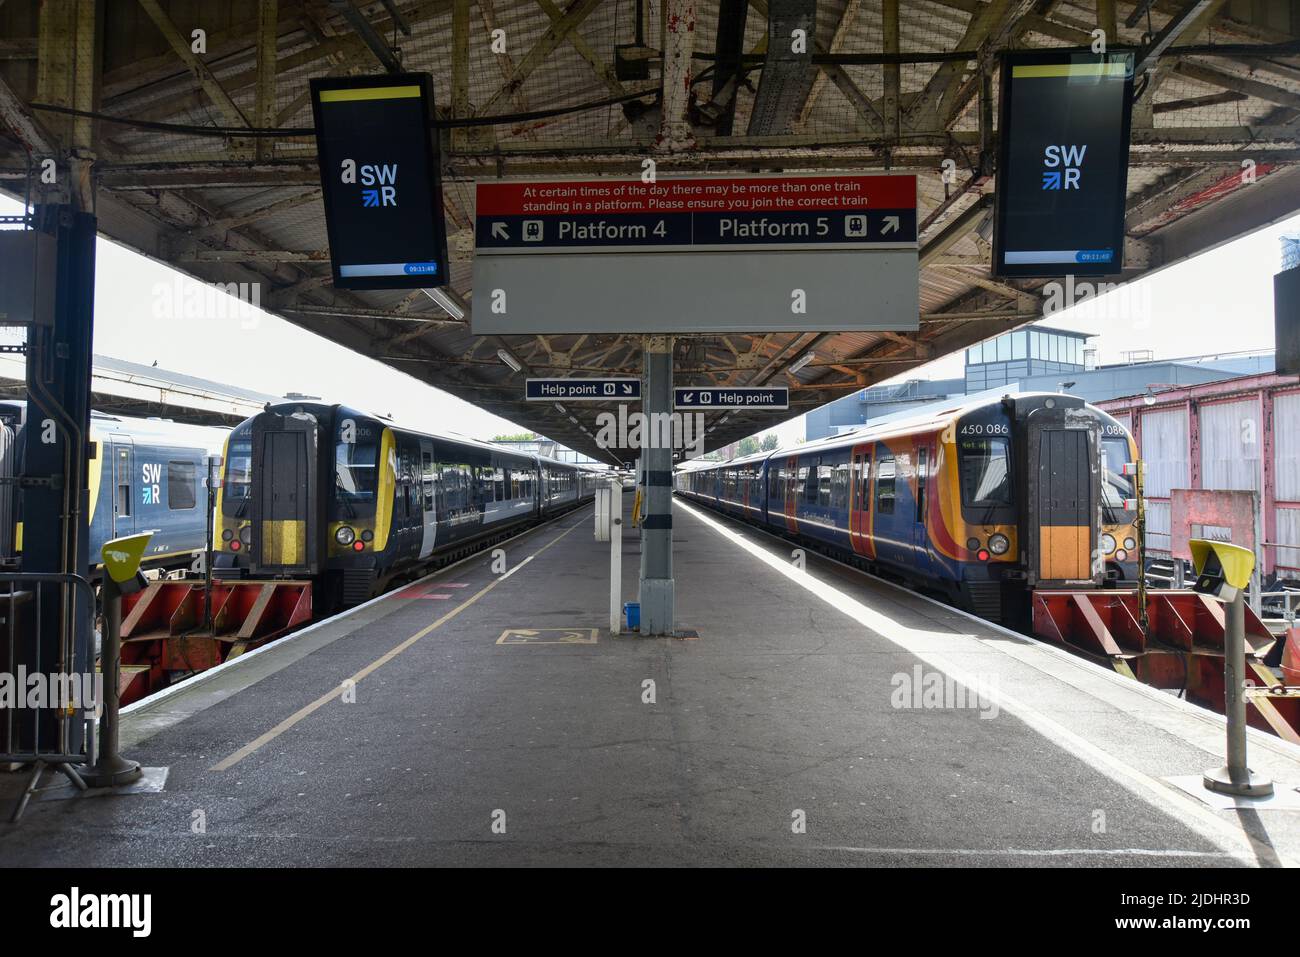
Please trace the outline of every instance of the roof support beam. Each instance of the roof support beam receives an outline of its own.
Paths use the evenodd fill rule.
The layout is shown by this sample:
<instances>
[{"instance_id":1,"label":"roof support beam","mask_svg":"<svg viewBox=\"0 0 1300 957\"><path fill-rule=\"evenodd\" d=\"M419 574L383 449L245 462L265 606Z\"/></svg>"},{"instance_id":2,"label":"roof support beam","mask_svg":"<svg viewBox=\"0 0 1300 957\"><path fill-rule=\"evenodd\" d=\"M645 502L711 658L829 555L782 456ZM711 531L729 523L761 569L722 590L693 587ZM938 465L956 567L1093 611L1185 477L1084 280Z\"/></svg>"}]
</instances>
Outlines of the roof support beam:
<instances>
[{"instance_id":1,"label":"roof support beam","mask_svg":"<svg viewBox=\"0 0 1300 957\"><path fill-rule=\"evenodd\" d=\"M528 52L515 70L511 78L499 88L478 110L478 115L491 115L494 109L503 98L517 90L546 59L600 4L602 0L572 0L560 21L554 22Z\"/></svg>"},{"instance_id":2,"label":"roof support beam","mask_svg":"<svg viewBox=\"0 0 1300 957\"><path fill-rule=\"evenodd\" d=\"M227 125L235 127L248 127L248 121L211 71L192 51L190 46L157 0L137 0L176 54L194 74L202 89L217 108Z\"/></svg>"},{"instance_id":3,"label":"roof support beam","mask_svg":"<svg viewBox=\"0 0 1300 957\"><path fill-rule=\"evenodd\" d=\"M330 0L330 8L340 13L371 52L382 67L389 73L401 73L403 68L395 53L363 13L354 6L352 0Z\"/></svg>"},{"instance_id":4,"label":"roof support beam","mask_svg":"<svg viewBox=\"0 0 1300 957\"><path fill-rule=\"evenodd\" d=\"M278 20L278 0L258 0L258 24L256 65L257 77L254 112L257 126L264 129L273 128L276 122L276 99ZM269 137L260 137L255 142L255 155L258 160L265 160L273 157L275 141Z\"/></svg>"}]
</instances>

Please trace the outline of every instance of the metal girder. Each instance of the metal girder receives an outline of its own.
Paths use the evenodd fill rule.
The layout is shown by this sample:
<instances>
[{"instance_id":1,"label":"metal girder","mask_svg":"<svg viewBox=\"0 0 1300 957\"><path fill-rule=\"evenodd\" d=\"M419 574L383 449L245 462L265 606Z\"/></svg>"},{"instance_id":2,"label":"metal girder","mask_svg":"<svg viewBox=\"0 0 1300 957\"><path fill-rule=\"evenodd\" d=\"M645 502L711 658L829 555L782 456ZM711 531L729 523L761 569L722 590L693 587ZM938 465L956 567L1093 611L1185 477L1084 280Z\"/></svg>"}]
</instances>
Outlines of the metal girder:
<instances>
[{"instance_id":1,"label":"metal girder","mask_svg":"<svg viewBox=\"0 0 1300 957\"><path fill-rule=\"evenodd\" d=\"M27 108L22 99L17 96L1 72L0 75L0 124L11 130L25 148L37 155L52 155L57 153L57 144L54 138Z\"/></svg>"},{"instance_id":2,"label":"metal girder","mask_svg":"<svg viewBox=\"0 0 1300 957\"><path fill-rule=\"evenodd\" d=\"M274 127L276 122L276 96L278 24L278 0L258 0L258 24L256 64L257 78L254 113L258 127L265 129ZM260 160L269 159L274 153L274 140L269 138L258 138L255 147L256 158Z\"/></svg>"},{"instance_id":3,"label":"metal girder","mask_svg":"<svg viewBox=\"0 0 1300 957\"><path fill-rule=\"evenodd\" d=\"M374 56L378 63L389 73L399 73L403 71L402 64L392 49L361 10L355 7L352 0L329 0L331 9L341 14Z\"/></svg>"},{"instance_id":4,"label":"metal girder","mask_svg":"<svg viewBox=\"0 0 1300 957\"><path fill-rule=\"evenodd\" d=\"M768 0L767 43L764 66L751 110L748 134L764 136L791 131L802 107L810 94L815 72L811 57L815 48L816 32L815 18L816 8L815 0ZM802 31L804 38L802 50L797 47L794 38L797 31Z\"/></svg>"},{"instance_id":5,"label":"metal girder","mask_svg":"<svg viewBox=\"0 0 1300 957\"><path fill-rule=\"evenodd\" d=\"M1181 76L1227 90L1243 94L1294 110L1300 111L1300 95L1279 88L1256 80L1238 76L1219 69L1186 60L1182 60L1172 65L1172 70Z\"/></svg>"},{"instance_id":6,"label":"metal girder","mask_svg":"<svg viewBox=\"0 0 1300 957\"><path fill-rule=\"evenodd\" d=\"M908 124L914 128L924 122L932 122L935 129L943 129L946 125L945 116L956 115L951 107L966 68L966 62L946 61L941 63L907 112ZM959 50L982 50L990 37L1014 25L1032 6L1033 0L990 0L977 6L957 46Z\"/></svg>"},{"instance_id":7,"label":"metal girder","mask_svg":"<svg viewBox=\"0 0 1300 957\"><path fill-rule=\"evenodd\" d=\"M861 7L861 0L847 0L835 29L829 49L831 54L840 53ZM818 68L811 88L806 98L797 123L802 127L806 125L820 95L829 79L829 75L824 68ZM893 52L897 52L897 13L899 0L883 0L885 23L885 52L889 54L889 21L891 6L893 12L895 29L894 36L895 48ZM886 64L885 68L886 84L886 100L888 100L889 73L892 68L896 77L898 70L897 64ZM886 129L888 129L887 107L881 111L886 113Z\"/></svg>"},{"instance_id":8,"label":"metal girder","mask_svg":"<svg viewBox=\"0 0 1300 957\"><path fill-rule=\"evenodd\" d=\"M565 36L573 48L592 68L611 93L616 96L622 96L628 92L616 75L611 65L598 54L582 36L579 31L569 30ZM552 0L537 0L538 4L555 25L562 21L565 15Z\"/></svg>"},{"instance_id":9,"label":"metal girder","mask_svg":"<svg viewBox=\"0 0 1300 957\"><path fill-rule=\"evenodd\" d=\"M521 86L524 82L567 37L572 31L576 30L602 0L572 0L561 20L552 23L521 61L511 77L478 109L478 115L490 115L500 100Z\"/></svg>"},{"instance_id":10,"label":"metal girder","mask_svg":"<svg viewBox=\"0 0 1300 957\"><path fill-rule=\"evenodd\" d=\"M1224 0L1192 0L1177 14L1169 19L1165 25L1139 52L1136 58L1134 70L1136 75L1145 74L1154 68L1160 57L1177 39L1194 26L1203 14L1215 15Z\"/></svg>"},{"instance_id":11,"label":"metal girder","mask_svg":"<svg viewBox=\"0 0 1300 957\"><path fill-rule=\"evenodd\" d=\"M696 25L694 0L664 0L667 22L664 38L662 81L663 86L661 123L657 144L661 149L670 150L687 149L695 144L688 115L691 82L693 78L692 59Z\"/></svg>"},{"instance_id":12,"label":"metal girder","mask_svg":"<svg viewBox=\"0 0 1300 957\"><path fill-rule=\"evenodd\" d=\"M221 113L226 124L235 127L248 127L249 123L237 106L205 63L196 55L157 0L137 0L176 54L192 72L208 97Z\"/></svg>"}]
</instances>

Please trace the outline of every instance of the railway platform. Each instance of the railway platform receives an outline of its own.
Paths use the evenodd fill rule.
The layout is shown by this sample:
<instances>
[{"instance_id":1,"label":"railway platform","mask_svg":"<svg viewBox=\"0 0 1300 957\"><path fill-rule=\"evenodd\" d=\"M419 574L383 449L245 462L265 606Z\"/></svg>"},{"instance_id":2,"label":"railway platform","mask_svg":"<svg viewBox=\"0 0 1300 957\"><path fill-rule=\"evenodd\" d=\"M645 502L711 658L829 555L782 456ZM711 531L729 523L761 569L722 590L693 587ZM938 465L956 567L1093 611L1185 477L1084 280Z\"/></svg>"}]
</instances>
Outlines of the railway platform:
<instances>
[{"instance_id":1,"label":"railway platform","mask_svg":"<svg viewBox=\"0 0 1300 957\"><path fill-rule=\"evenodd\" d=\"M505 543L505 568L486 553L227 664L129 709L123 716L123 751L152 770L153 792L64 800L54 791L33 802L20 825L0 824L0 865L312 866L522 864L1205 866L1292 864L1300 859L1300 810L1288 810L1300 781L1300 747L1251 731L1251 765L1278 782L1273 804L1216 808L1181 786L1222 761L1223 720L1217 715L813 554L794 555L790 544L678 500L673 507L679 639L607 632L608 546L594 542L590 506ZM624 596L636 597L638 533L624 522Z\"/></svg>"}]
</instances>

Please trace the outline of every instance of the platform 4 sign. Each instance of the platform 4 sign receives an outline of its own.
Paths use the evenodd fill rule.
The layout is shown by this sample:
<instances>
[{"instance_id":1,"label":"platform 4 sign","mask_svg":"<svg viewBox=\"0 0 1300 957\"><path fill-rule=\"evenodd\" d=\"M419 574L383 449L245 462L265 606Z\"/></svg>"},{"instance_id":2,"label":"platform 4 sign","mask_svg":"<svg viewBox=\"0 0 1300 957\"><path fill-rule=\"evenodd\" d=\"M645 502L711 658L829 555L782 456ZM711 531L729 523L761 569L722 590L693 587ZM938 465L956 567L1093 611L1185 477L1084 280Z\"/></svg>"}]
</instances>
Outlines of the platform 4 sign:
<instances>
[{"instance_id":1,"label":"platform 4 sign","mask_svg":"<svg viewBox=\"0 0 1300 957\"><path fill-rule=\"evenodd\" d=\"M677 386L674 390L674 404L676 409L705 410L784 410L789 408L789 389L785 387L687 388Z\"/></svg>"},{"instance_id":2,"label":"platform 4 sign","mask_svg":"<svg viewBox=\"0 0 1300 957\"><path fill-rule=\"evenodd\" d=\"M476 250L480 254L561 251L663 251L699 249L906 248L916 244L916 196L914 176L844 175L672 179L653 182L605 180L579 181L480 183L477 188Z\"/></svg>"},{"instance_id":3,"label":"platform 4 sign","mask_svg":"<svg viewBox=\"0 0 1300 957\"><path fill-rule=\"evenodd\" d=\"M641 383L639 379L629 378L587 379L568 378L546 379L529 378L526 382L526 401L633 401L641 399Z\"/></svg>"}]
</instances>

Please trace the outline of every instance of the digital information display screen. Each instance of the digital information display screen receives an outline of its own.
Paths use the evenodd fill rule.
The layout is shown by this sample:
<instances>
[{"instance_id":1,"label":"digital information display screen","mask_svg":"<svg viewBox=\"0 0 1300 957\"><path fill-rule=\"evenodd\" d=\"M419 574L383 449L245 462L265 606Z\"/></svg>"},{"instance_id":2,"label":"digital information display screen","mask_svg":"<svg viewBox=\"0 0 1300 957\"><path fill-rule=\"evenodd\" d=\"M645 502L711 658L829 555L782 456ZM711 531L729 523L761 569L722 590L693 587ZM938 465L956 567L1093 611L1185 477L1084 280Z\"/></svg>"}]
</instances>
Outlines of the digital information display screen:
<instances>
[{"instance_id":1,"label":"digital information display screen","mask_svg":"<svg viewBox=\"0 0 1300 957\"><path fill-rule=\"evenodd\" d=\"M448 261L437 143L432 127L433 95L427 74L390 74L376 77L311 80L311 89L334 286L354 289L421 288L445 285L448 280Z\"/></svg>"},{"instance_id":2,"label":"digital information display screen","mask_svg":"<svg viewBox=\"0 0 1300 957\"><path fill-rule=\"evenodd\" d=\"M1133 52L1037 51L1006 54L1001 75L1000 140L994 244L994 273L1006 277L1115 274L1121 272L1134 60Z\"/></svg>"}]
</instances>

